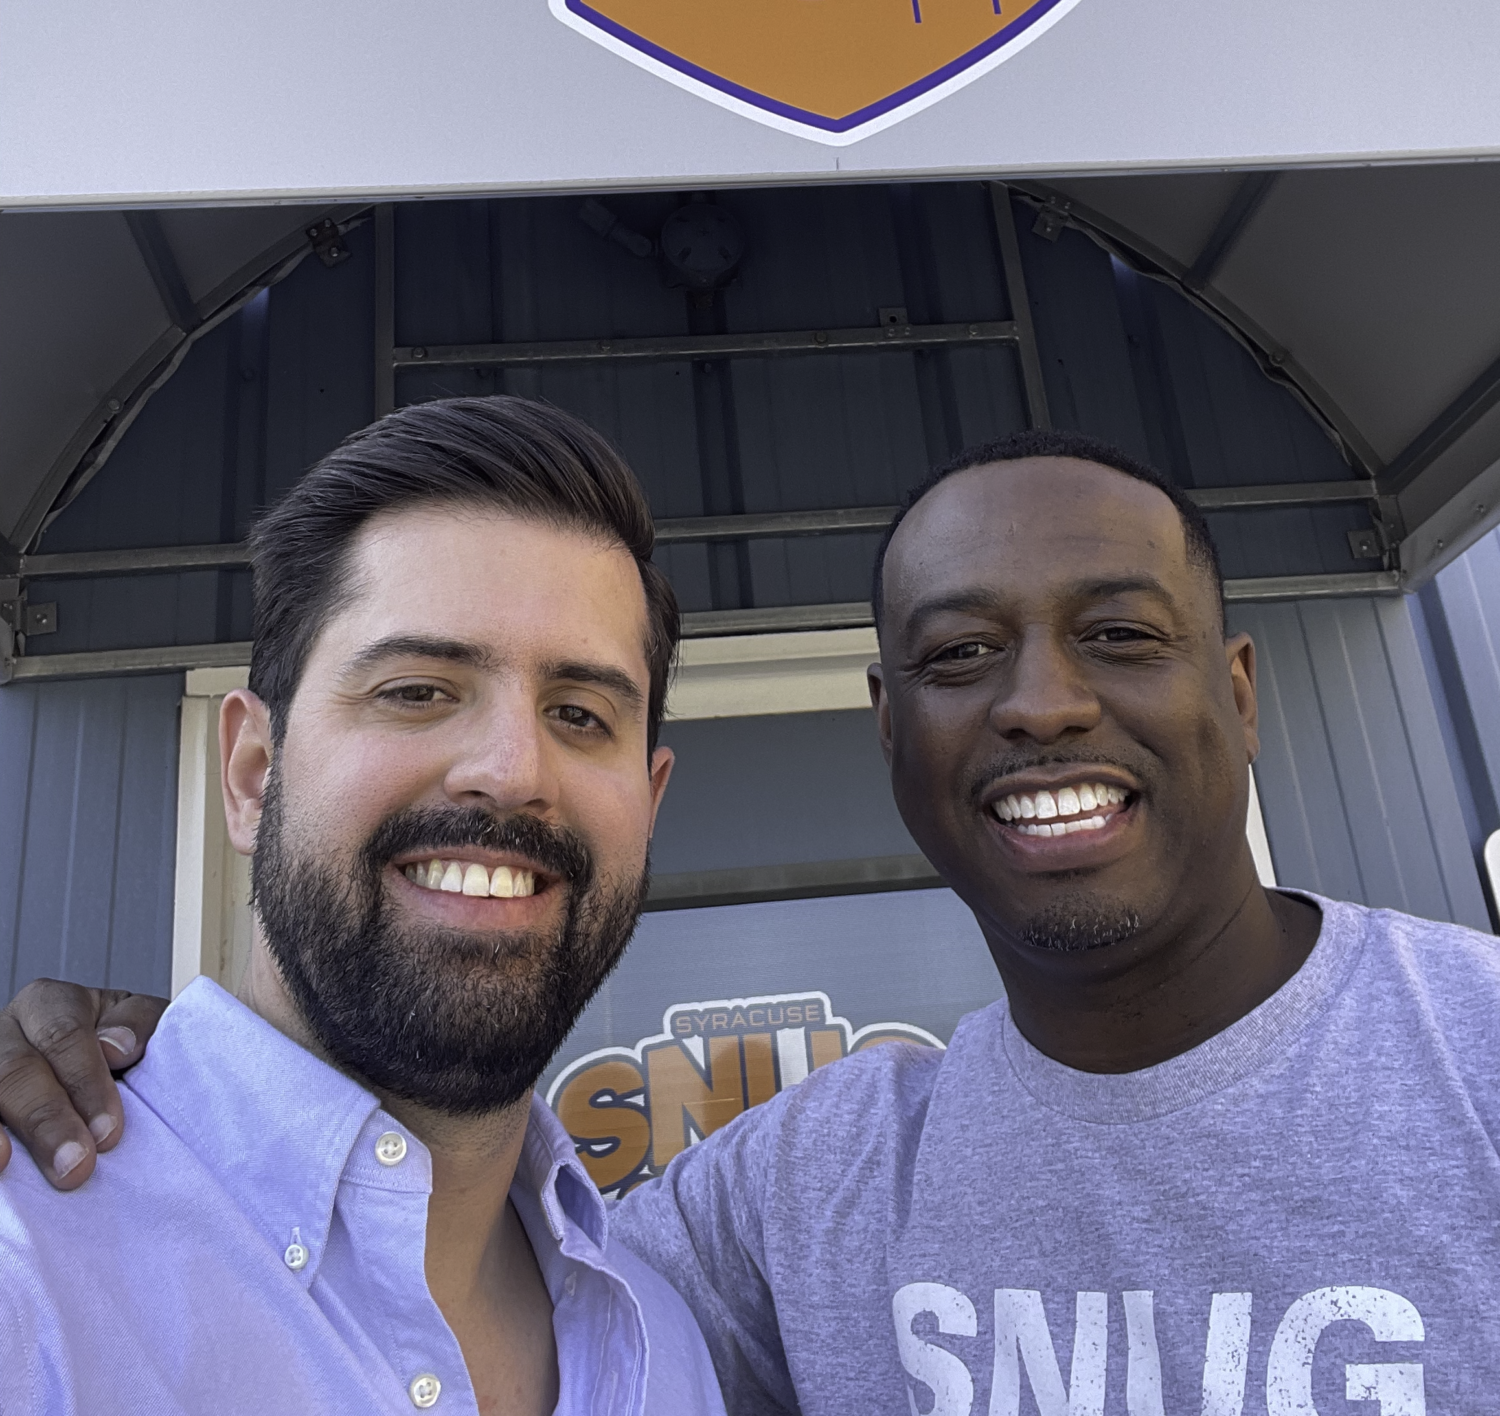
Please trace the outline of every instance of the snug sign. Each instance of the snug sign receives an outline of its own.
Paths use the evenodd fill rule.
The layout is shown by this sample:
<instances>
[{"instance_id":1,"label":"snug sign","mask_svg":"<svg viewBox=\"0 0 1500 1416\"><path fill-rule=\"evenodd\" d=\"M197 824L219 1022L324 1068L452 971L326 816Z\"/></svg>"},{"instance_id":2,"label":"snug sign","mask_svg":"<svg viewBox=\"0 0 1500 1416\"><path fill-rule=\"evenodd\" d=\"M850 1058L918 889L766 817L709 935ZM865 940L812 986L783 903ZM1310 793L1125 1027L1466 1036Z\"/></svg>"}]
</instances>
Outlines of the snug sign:
<instances>
[{"instance_id":1,"label":"snug sign","mask_svg":"<svg viewBox=\"0 0 1500 1416\"><path fill-rule=\"evenodd\" d=\"M851 143L909 116L993 69L1060 19L1078 0L788 0L758 0L735 4L707 4L702 0L548 0L557 19L632 62L715 103L779 129L829 144Z\"/></svg>"},{"instance_id":2,"label":"snug sign","mask_svg":"<svg viewBox=\"0 0 1500 1416\"><path fill-rule=\"evenodd\" d=\"M665 1012L661 1034L640 1040L633 1048L608 1048L585 1055L566 1067L546 1095L573 1139L583 1163L602 1192L615 1197L663 1170L674 1156L755 1105L802 1081L812 1069L879 1043L896 1041L941 1048L942 1042L926 1030L900 1022L870 1024L856 1030L847 1019L835 1015L827 994L814 992L671 1005Z\"/></svg>"}]
</instances>

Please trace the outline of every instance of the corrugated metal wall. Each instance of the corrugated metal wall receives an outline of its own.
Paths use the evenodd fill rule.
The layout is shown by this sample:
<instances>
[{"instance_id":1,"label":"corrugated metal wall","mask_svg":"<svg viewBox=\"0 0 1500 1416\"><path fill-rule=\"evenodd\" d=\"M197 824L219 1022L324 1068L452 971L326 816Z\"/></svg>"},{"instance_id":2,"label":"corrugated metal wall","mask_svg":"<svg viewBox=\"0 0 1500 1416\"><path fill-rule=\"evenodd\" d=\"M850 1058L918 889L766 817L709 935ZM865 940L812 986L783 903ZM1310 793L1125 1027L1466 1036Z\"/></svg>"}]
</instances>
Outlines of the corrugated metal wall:
<instances>
[{"instance_id":1,"label":"corrugated metal wall","mask_svg":"<svg viewBox=\"0 0 1500 1416\"><path fill-rule=\"evenodd\" d=\"M396 343L454 343L873 326L880 308L904 308L913 323L1007 319L1011 315L986 188L961 183L746 191L715 195L744 226L747 252L735 282L705 303L664 282L660 266L601 239L577 218L577 198L411 203L396 209ZM1483 589L1449 574L1416 611L1398 602L1241 607L1235 617L1262 641L1267 746L1259 772L1273 853L1286 881L1473 924L1485 918L1469 855L1481 823L1494 820L1500 735L1494 687L1467 661L1495 649ZM1026 425L1016 351L992 347L533 369L412 369L398 375L397 401L498 389L546 397L586 417L622 445L663 516L887 504L958 447ZM375 241L370 225L349 234L350 260L330 269L312 260L200 342L126 435L109 463L48 528L41 550L62 551L239 540L254 513L374 410ZM0 784L30 783L27 806L0 823L0 869L23 871L0 941L12 978L39 971L165 987L170 926L172 769L177 687L167 680L0 690ZM1132 273L1075 230L1046 241L1023 203L1014 206L1053 423L1107 437L1195 486L1335 480L1351 473L1315 419L1220 327L1167 286ZM658 871L688 870L779 852L784 860L904 853L910 846L884 795L883 770L863 716L677 726L686 764L660 823ZM37 652L244 640L250 633L247 576L214 572L54 582L60 628ZM875 536L848 535L665 548L663 559L688 610L864 599ZM1215 515L1214 527L1230 577L1373 568L1352 558L1346 532L1369 524L1360 505ZM653 231L683 196L638 194L607 199L625 224ZM116 766L45 745L86 719L79 739ZM44 872L87 861L75 891ZM1468 704L1458 729L1447 710Z\"/></svg>"},{"instance_id":2,"label":"corrugated metal wall","mask_svg":"<svg viewBox=\"0 0 1500 1416\"><path fill-rule=\"evenodd\" d=\"M1435 578L1420 594L1430 678L1438 699L1445 746L1455 775L1469 848L1477 861L1489 835L1500 829L1500 532L1491 532ZM1489 900L1495 919L1500 924L1500 900Z\"/></svg>"},{"instance_id":3,"label":"corrugated metal wall","mask_svg":"<svg viewBox=\"0 0 1500 1416\"><path fill-rule=\"evenodd\" d=\"M1324 894L1489 929L1489 917L1466 831L1453 767L1444 749L1439 711L1422 661L1412 599L1348 599L1232 607L1231 629L1250 633L1256 642L1262 747L1256 778L1279 882Z\"/></svg>"},{"instance_id":4,"label":"corrugated metal wall","mask_svg":"<svg viewBox=\"0 0 1500 1416\"><path fill-rule=\"evenodd\" d=\"M40 974L141 991L164 992L170 975L177 787L177 721L183 678L175 675L0 687L0 987L8 998L19 985Z\"/></svg>"}]
</instances>

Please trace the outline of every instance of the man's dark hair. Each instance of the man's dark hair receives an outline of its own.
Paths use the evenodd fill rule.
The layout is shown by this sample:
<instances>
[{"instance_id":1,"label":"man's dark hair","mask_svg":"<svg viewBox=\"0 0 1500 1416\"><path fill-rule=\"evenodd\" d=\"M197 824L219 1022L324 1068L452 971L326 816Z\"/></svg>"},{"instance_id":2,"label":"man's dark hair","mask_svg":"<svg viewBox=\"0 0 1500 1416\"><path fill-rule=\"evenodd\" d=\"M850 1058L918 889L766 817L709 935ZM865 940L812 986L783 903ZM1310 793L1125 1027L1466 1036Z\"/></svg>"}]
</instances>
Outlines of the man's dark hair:
<instances>
[{"instance_id":1,"label":"man's dark hair","mask_svg":"<svg viewBox=\"0 0 1500 1416\"><path fill-rule=\"evenodd\" d=\"M274 737L278 742L312 642L349 593L348 564L351 545L362 527L377 514L420 505L444 505L505 513L591 534L620 545L636 559L647 609L648 742L656 744L680 630L680 616L672 586L653 562L654 526L644 492L624 461L605 439L576 418L550 405L511 396L441 399L403 408L352 435L314 466L256 525L250 539L254 584L254 633L249 686L267 705Z\"/></svg>"},{"instance_id":2,"label":"man's dark hair","mask_svg":"<svg viewBox=\"0 0 1500 1416\"><path fill-rule=\"evenodd\" d=\"M1081 433L1058 431L1028 430L968 448L930 473L927 479L909 493L903 505L884 533L875 559L872 600L877 629L881 626L884 560L895 533L912 508L951 475L978 466L1044 457L1076 459L1105 466L1158 489L1171 501L1183 525L1188 561L1206 571L1214 586L1221 629L1225 621L1223 577L1212 534L1201 511L1180 487L1162 474L1111 445Z\"/></svg>"}]
</instances>

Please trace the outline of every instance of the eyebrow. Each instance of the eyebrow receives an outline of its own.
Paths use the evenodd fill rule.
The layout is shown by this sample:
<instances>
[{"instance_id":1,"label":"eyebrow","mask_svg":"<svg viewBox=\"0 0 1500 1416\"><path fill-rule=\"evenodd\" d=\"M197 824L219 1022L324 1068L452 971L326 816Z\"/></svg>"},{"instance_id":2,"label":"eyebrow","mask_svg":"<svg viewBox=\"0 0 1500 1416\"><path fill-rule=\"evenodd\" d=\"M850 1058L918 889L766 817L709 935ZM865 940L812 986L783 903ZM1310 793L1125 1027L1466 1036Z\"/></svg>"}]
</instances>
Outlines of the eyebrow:
<instances>
[{"instance_id":1,"label":"eyebrow","mask_svg":"<svg viewBox=\"0 0 1500 1416\"><path fill-rule=\"evenodd\" d=\"M944 613L994 614L1003 611L1006 598L986 588L976 587L957 591L919 602L907 618L905 628L908 634L915 633L929 620ZM1170 604L1175 602L1166 586L1153 575L1141 574L1084 581L1069 587L1068 593L1074 598L1086 601L1098 601L1125 594L1143 593Z\"/></svg>"},{"instance_id":2,"label":"eyebrow","mask_svg":"<svg viewBox=\"0 0 1500 1416\"><path fill-rule=\"evenodd\" d=\"M550 663L544 666L543 672L546 679L594 685L610 690L632 708L638 710L645 707L645 696L634 680L625 671L608 665L571 660Z\"/></svg>"},{"instance_id":3,"label":"eyebrow","mask_svg":"<svg viewBox=\"0 0 1500 1416\"><path fill-rule=\"evenodd\" d=\"M362 648L344 665L343 674L347 676L363 672L395 658L421 658L481 669L493 666L493 656L485 646L476 643L415 634L391 635Z\"/></svg>"}]
</instances>

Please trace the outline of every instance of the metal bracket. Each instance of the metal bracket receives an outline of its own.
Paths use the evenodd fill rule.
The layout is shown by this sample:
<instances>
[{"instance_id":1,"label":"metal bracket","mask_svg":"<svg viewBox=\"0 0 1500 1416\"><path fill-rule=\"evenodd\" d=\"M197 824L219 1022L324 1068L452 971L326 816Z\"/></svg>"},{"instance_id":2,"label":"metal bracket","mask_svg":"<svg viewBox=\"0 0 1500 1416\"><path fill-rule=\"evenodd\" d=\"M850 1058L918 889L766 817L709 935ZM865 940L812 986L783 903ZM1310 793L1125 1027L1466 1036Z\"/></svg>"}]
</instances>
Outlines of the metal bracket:
<instances>
[{"instance_id":1,"label":"metal bracket","mask_svg":"<svg viewBox=\"0 0 1500 1416\"><path fill-rule=\"evenodd\" d=\"M1347 531L1347 537L1352 557L1358 560L1383 560L1384 552L1381 533L1376 527Z\"/></svg>"},{"instance_id":2,"label":"metal bracket","mask_svg":"<svg viewBox=\"0 0 1500 1416\"><path fill-rule=\"evenodd\" d=\"M333 267L349 259L352 253L344 239L345 229L330 217L326 217L306 229L306 234L314 253L326 267Z\"/></svg>"},{"instance_id":3,"label":"metal bracket","mask_svg":"<svg viewBox=\"0 0 1500 1416\"><path fill-rule=\"evenodd\" d=\"M19 629L28 637L55 633L58 627L57 602L29 603L23 599L21 603L21 622Z\"/></svg>"},{"instance_id":4,"label":"metal bracket","mask_svg":"<svg viewBox=\"0 0 1500 1416\"><path fill-rule=\"evenodd\" d=\"M1070 221L1071 203L1049 199L1040 209L1032 229L1034 234L1050 242L1055 242L1062 230Z\"/></svg>"}]
</instances>

